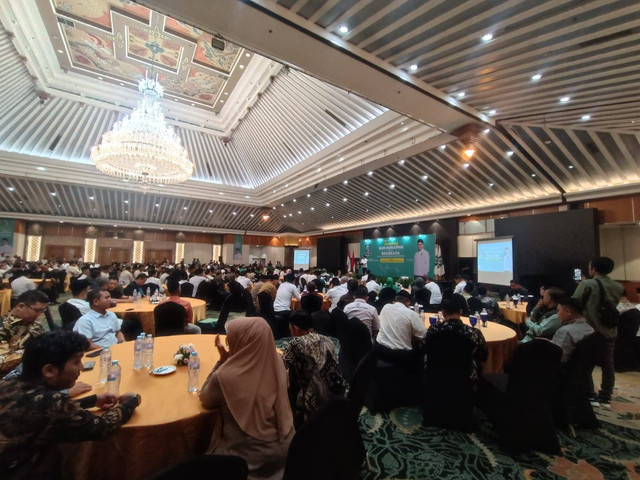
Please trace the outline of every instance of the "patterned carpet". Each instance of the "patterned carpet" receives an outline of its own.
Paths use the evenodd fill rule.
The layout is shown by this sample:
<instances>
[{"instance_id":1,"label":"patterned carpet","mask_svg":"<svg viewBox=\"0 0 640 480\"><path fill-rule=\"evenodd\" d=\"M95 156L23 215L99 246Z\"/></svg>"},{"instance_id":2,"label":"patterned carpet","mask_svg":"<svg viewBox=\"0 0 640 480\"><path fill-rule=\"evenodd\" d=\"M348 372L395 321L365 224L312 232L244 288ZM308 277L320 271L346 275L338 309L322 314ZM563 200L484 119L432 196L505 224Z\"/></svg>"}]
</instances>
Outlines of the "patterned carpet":
<instances>
[{"instance_id":1,"label":"patterned carpet","mask_svg":"<svg viewBox=\"0 0 640 480\"><path fill-rule=\"evenodd\" d=\"M421 427L422 416L419 408L398 408L387 414L372 415L365 410L360 417L361 430L368 455L369 471L365 479L505 479L640 480L640 373L616 374L616 389L611 409L596 408L596 413L602 425L597 431L578 430L575 440L566 432L558 431L562 452L561 457L535 452L515 456L511 456L500 448L490 423L482 416L477 433L469 434L429 427ZM593 377L599 381L599 371Z\"/></svg>"}]
</instances>

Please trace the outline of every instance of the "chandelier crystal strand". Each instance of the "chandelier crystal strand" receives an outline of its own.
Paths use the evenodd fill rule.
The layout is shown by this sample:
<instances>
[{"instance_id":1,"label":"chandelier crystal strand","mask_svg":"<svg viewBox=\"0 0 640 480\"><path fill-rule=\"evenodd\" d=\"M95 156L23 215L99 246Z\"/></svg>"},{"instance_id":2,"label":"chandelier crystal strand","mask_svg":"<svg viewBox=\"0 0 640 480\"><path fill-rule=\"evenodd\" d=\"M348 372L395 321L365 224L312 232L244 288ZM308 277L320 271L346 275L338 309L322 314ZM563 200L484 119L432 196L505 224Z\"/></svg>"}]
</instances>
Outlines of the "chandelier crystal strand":
<instances>
[{"instance_id":1,"label":"chandelier crystal strand","mask_svg":"<svg viewBox=\"0 0 640 480\"><path fill-rule=\"evenodd\" d=\"M112 130L104 134L99 145L92 147L90 158L102 173L141 184L145 190L152 184L173 184L187 181L193 173L193 165L173 128L167 125L160 107L159 100L163 94L163 88L157 81L146 77L140 81L138 88L144 97L133 112L114 124Z\"/></svg>"}]
</instances>

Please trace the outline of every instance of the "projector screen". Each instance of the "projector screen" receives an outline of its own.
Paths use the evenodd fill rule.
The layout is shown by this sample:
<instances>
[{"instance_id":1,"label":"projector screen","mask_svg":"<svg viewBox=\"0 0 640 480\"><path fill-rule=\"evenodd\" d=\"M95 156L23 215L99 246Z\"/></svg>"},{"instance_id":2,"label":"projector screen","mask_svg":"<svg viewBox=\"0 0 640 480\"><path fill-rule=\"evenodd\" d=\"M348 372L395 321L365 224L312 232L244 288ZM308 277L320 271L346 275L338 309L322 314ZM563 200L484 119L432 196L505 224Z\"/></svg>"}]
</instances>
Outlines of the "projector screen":
<instances>
[{"instance_id":1,"label":"projector screen","mask_svg":"<svg viewBox=\"0 0 640 480\"><path fill-rule=\"evenodd\" d=\"M310 254L310 250L306 249L294 249L294 270L298 270L301 268L305 269L305 270L309 268Z\"/></svg>"},{"instance_id":2,"label":"projector screen","mask_svg":"<svg viewBox=\"0 0 640 480\"><path fill-rule=\"evenodd\" d=\"M477 240L477 262L478 282L499 285L509 285L510 280L514 278L513 267L513 246L512 237L499 237L501 238L483 239Z\"/></svg>"}]
</instances>

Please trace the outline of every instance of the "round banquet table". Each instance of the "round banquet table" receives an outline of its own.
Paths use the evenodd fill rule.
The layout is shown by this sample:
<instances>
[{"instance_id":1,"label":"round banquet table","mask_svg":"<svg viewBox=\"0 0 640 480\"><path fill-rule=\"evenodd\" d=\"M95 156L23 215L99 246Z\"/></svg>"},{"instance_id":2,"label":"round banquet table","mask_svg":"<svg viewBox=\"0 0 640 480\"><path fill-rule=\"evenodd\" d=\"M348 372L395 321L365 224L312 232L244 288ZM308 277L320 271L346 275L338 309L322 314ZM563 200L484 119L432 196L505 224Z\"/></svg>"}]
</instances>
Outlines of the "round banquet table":
<instances>
[{"instance_id":1,"label":"round banquet table","mask_svg":"<svg viewBox=\"0 0 640 480\"><path fill-rule=\"evenodd\" d=\"M105 440L67 444L61 447L63 472L64 478L117 479L145 479L191 456L204 453L210 443L217 414L203 408L197 395L187 392L188 367L178 367L175 373L162 376L149 375L146 369L133 371L133 357L134 341L111 346L112 359L118 360L122 368L120 393L134 392L141 394L142 402L129 421ZM173 357L180 344L194 343L201 362L199 381L201 386L219 358L213 335L179 335L155 338L154 367L173 364ZM92 370L81 373L79 380L91 384L95 388L86 395L105 391L104 385L99 383L99 357L89 358L85 356L84 361L96 360L96 367Z\"/></svg>"},{"instance_id":2,"label":"round banquet table","mask_svg":"<svg viewBox=\"0 0 640 480\"><path fill-rule=\"evenodd\" d=\"M488 358L483 364L482 373L502 373L504 370L504 364L510 360L518 343L516 332L509 328L494 322L487 322L487 327L482 327L480 319L475 327L481 331L487 344ZM425 326L429 329L429 314L425 314ZM465 324L470 325L468 317L460 317Z\"/></svg>"},{"instance_id":3,"label":"round banquet table","mask_svg":"<svg viewBox=\"0 0 640 480\"><path fill-rule=\"evenodd\" d=\"M143 298L137 304L132 302L125 302L119 303L114 307L107 309L114 313L120 318L124 319L129 315L136 317L142 325L144 332L155 335L155 327L154 310L159 303L153 305L147 298ZM180 297L185 300L189 301L193 310L193 323L206 318L206 303L204 300L188 297Z\"/></svg>"},{"instance_id":4,"label":"round banquet table","mask_svg":"<svg viewBox=\"0 0 640 480\"><path fill-rule=\"evenodd\" d=\"M502 301L503 302L499 302L499 306L503 315L505 319L517 324L524 323L527 316L526 308L528 304L519 302L517 307L514 308L512 303L511 305L512 309L508 309L506 302Z\"/></svg>"},{"instance_id":5,"label":"round banquet table","mask_svg":"<svg viewBox=\"0 0 640 480\"><path fill-rule=\"evenodd\" d=\"M12 291L10 288L6 288L0 291L0 315L3 316L11 309L11 295Z\"/></svg>"}]
</instances>

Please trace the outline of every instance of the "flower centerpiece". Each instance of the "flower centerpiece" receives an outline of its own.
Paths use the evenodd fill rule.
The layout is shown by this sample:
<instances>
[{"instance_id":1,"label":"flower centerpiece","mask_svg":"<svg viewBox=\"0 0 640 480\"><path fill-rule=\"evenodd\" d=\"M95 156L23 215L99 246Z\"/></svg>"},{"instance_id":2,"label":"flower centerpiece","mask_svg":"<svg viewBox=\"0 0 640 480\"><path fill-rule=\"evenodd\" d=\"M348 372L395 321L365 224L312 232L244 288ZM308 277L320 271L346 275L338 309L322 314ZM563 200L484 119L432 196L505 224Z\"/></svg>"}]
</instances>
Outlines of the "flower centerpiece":
<instances>
[{"instance_id":1,"label":"flower centerpiece","mask_svg":"<svg viewBox=\"0 0 640 480\"><path fill-rule=\"evenodd\" d=\"M190 355L195 351L195 346L191 343L187 344L178 346L178 350L174 356L174 361L177 366L187 366L188 364Z\"/></svg>"}]
</instances>

